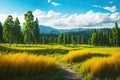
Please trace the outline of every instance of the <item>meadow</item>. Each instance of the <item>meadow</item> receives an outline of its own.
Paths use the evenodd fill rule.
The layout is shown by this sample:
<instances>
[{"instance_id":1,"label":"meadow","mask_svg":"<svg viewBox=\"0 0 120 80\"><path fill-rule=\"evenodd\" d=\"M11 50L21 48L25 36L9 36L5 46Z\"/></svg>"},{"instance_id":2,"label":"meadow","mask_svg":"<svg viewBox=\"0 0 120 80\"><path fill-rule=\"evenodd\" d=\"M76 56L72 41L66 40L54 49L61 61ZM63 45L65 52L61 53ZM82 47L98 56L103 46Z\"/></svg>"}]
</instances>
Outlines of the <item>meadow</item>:
<instances>
[{"instance_id":1,"label":"meadow","mask_svg":"<svg viewBox=\"0 0 120 80\"><path fill-rule=\"evenodd\" d=\"M89 45L44 45L36 44L38 45L32 44L12 44L11 46L8 44L0 44L0 78L6 80L50 80L75 80L71 78L68 79L64 74L63 67L62 69L61 64L72 70L76 72L77 75L79 75L79 78L76 80L83 80L81 79L88 80L120 80L120 48L118 47L96 47Z\"/></svg>"}]
</instances>

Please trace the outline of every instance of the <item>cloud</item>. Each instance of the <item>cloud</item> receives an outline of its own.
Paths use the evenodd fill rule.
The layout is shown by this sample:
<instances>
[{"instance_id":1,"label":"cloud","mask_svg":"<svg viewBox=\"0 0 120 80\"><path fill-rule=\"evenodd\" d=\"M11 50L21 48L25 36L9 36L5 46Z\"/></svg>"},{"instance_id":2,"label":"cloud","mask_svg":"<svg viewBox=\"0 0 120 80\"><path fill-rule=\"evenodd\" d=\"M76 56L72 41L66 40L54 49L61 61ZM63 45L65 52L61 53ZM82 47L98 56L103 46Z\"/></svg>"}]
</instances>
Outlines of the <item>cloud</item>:
<instances>
[{"instance_id":1,"label":"cloud","mask_svg":"<svg viewBox=\"0 0 120 80\"><path fill-rule=\"evenodd\" d=\"M48 0L48 3L52 2L50 1L52 0Z\"/></svg>"},{"instance_id":2,"label":"cloud","mask_svg":"<svg viewBox=\"0 0 120 80\"><path fill-rule=\"evenodd\" d=\"M109 11L112 12L116 12L117 10L116 6L112 6L112 7L107 6L102 8L104 8L104 9Z\"/></svg>"},{"instance_id":3,"label":"cloud","mask_svg":"<svg viewBox=\"0 0 120 80\"><path fill-rule=\"evenodd\" d=\"M66 29L81 27L90 27L99 26L99 27L104 24L113 23L117 21L120 21L120 13L118 12L110 14L111 13L107 13L93 12L92 10L87 12L88 13L82 14L72 14L70 15L66 14L58 13L54 11L50 10L51 11L45 12L42 14L38 16L38 15L34 15L37 17L38 17L39 21L41 25L51 26L55 28L68 28Z\"/></svg>"},{"instance_id":4,"label":"cloud","mask_svg":"<svg viewBox=\"0 0 120 80\"><path fill-rule=\"evenodd\" d=\"M61 4L56 2L54 2L50 0L48 0L48 3L54 6L61 6Z\"/></svg>"},{"instance_id":5,"label":"cloud","mask_svg":"<svg viewBox=\"0 0 120 80\"><path fill-rule=\"evenodd\" d=\"M101 6L96 5L92 5L92 6L97 8L101 8Z\"/></svg>"},{"instance_id":6,"label":"cloud","mask_svg":"<svg viewBox=\"0 0 120 80\"><path fill-rule=\"evenodd\" d=\"M41 9L36 9L33 13L34 16L38 18L39 22L40 25L51 26L55 28L62 29L69 29L73 28L86 27L97 27L95 26L102 27L104 24L106 28L107 26L105 25L113 23L117 21L118 22L120 22L120 12L110 13L105 13L95 12L91 10L83 14L73 14L67 15L69 14L64 14L57 12L56 12L52 10L46 11L48 12L44 11L40 10ZM14 18L18 17L21 23L21 25L23 24L24 20L24 15L22 15L12 14L13 18L16 19ZM0 14L0 21L4 22L4 21L7 17L9 15L5 14Z\"/></svg>"},{"instance_id":7,"label":"cloud","mask_svg":"<svg viewBox=\"0 0 120 80\"><path fill-rule=\"evenodd\" d=\"M111 4L114 2L112 1L108 2Z\"/></svg>"},{"instance_id":8,"label":"cloud","mask_svg":"<svg viewBox=\"0 0 120 80\"><path fill-rule=\"evenodd\" d=\"M50 3L54 6L61 6L61 4L56 2L52 2Z\"/></svg>"}]
</instances>

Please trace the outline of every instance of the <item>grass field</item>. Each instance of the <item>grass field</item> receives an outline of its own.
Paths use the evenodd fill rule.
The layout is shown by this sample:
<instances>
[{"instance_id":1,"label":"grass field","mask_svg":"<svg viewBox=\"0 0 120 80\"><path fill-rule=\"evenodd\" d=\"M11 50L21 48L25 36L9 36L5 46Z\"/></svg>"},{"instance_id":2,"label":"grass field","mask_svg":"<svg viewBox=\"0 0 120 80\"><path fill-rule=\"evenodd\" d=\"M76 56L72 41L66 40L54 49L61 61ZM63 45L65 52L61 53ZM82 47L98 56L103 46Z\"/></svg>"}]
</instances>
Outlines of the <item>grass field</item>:
<instances>
[{"instance_id":1,"label":"grass field","mask_svg":"<svg viewBox=\"0 0 120 80\"><path fill-rule=\"evenodd\" d=\"M29 44L23 45L25 44L14 44L10 46L9 44L1 44L0 47L0 76L5 80L5 75L6 77L7 75L6 80L9 80L9 77L12 77L11 80L55 80L66 80L61 69L60 64L63 64L69 68L70 68L76 72L78 75L79 73L79 79L92 80L92 79L103 80L120 80L120 49L118 46L117 48L111 47L96 47L88 45L65 45L67 46L61 45L42 45L38 44L38 45Z\"/></svg>"}]
</instances>

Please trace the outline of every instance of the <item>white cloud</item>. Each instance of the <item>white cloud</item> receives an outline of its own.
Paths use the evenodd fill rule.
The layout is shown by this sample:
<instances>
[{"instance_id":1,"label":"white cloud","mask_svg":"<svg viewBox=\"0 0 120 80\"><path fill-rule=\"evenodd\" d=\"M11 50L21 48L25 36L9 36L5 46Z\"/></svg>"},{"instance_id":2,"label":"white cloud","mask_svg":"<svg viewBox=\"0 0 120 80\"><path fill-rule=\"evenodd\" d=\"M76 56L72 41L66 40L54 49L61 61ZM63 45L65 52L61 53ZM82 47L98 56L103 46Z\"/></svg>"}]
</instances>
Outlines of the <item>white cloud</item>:
<instances>
[{"instance_id":1,"label":"white cloud","mask_svg":"<svg viewBox=\"0 0 120 80\"><path fill-rule=\"evenodd\" d=\"M109 11L112 12L116 12L117 10L116 6L112 6L112 7L107 6L102 8L104 8L104 9Z\"/></svg>"},{"instance_id":2,"label":"white cloud","mask_svg":"<svg viewBox=\"0 0 120 80\"><path fill-rule=\"evenodd\" d=\"M108 2L111 4L114 2L112 1Z\"/></svg>"},{"instance_id":3,"label":"white cloud","mask_svg":"<svg viewBox=\"0 0 120 80\"><path fill-rule=\"evenodd\" d=\"M102 27L104 25L106 25L110 23L110 24L116 22L116 21L120 22L120 12L110 13L112 14L108 13L104 13L89 11L84 14L71 14L71 15L59 13L52 10L49 10L48 12L37 9L33 12L33 13L35 17L37 17L39 21L39 23L40 25L51 26L55 28L64 29L62 28L67 29L82 27L97 27L95 26ZM12 14L13 18L16 19L14 18L18 17L21 23L21 25L23 24L24 20L24 15L22 15ZM9 15L5 14L0 14L0 21L4 22L4 21L7 17Z\"/></svg>"},{"instance_id":4,"label":"white cloud","mask_svg":"<svg viewBox=\"0 0 120 80\"><path fill-rule=\"evenodd\" d=\"M48 0L48 3L52 2L50 1L52 0Z\"/></svg>"},{"instance_id":5,"label":"white cloud","mask_svg":"<svg viewBox=\"0 0 120 80\"><path fill-rule=\"evenodd\" d=\"M92 6L97 8L101 8L101 6L97 5L92 5Z\"/></svg>"},{"instance_id":6,"label":"white cloud","mask_svg":"<svg viewBox=\"0 0 120 80\"><path fill-rule=\"evenodd\" d=\"M54 6L61 6L61 4L56 2L52 2L50 3Z\"/></svg>"}]
</instances>

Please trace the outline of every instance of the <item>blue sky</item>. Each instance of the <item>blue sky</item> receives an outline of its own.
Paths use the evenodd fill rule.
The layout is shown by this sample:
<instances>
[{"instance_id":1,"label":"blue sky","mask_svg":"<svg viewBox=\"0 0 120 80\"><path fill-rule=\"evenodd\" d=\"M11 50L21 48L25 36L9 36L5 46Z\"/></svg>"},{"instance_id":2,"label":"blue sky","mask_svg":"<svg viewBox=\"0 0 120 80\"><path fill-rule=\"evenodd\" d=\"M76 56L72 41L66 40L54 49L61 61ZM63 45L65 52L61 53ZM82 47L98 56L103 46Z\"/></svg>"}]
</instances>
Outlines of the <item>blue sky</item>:
<instances>
[{"instance_id":1,"label":"blue sky","mask_svg":"<svg viewBox=\"0 0 120 80\"><path fill-rule=\"evenodd\" d=\"M57 7L54 6L49 3L48 4L48 0L0 0L0 13L12 13L17 12L18 14L22 14L27 11L30 10L34 11L36 9L40 9L46 11L53 10L57 12L68 13L84 13L90 10L92 10L96 12L109 12L109 11L102 9L97 8L92 6L93 5L104 6L102 7L107 6L113 7L111 6L115 5L117 7L118 11L120 11L119 8L120 10L119 2L120 4L120 0L51 0L51 2L55 2L61 4L61 6L57 6ZM110 3L111 2L113 3Z\"/></svg>"},{"instance_id":2,"label":"blue sky","mask_svg":"<svg viewBox=\"0 0 120 80\"><path fill-rule=\"evenodd\" d=\"M19 16L23 16L25 12L29 10L33 11L34 15L39 18L39 22L43 25L52 26L56 28L64 28L64 26L66 26L65 28L74 28L88 26L88 27L97 26L103 26L103 27L107 25L107 26L115 22L116 21L120 22L120 0L0 0L0 15L3 17L0 20L3 20L4 16L10 14L14 14L13 16L22 18L24 18ZM94 20L92 21L97 20L99 21L96 23L89 21L88 21L89 22L84 24L84 22L88 20L87 19L92 19ZM86 18L85 20L80 23L82 19L81 18ZM101 16L103 19L103 21L101 20L100 19ZM70 20L71 18L75 18L74 20ZM21 20L22 23L23 21L23 19L19 19ZM45 16L47 19L43 19ZM53 20L53 18L57 20L58 21ZM57 22L60 23L62 24L57 24ZM96 18L94 19L94 15ZM47 20L49 18L51 20ZM91 17L89 17L90 14ZM46 17L47 15L49 17ZM110 19L110 20L107 19L111 18ZM65 21L65 22L62 21L66 20ZM72 22L71 23L71 24L68 23ZM86 17L88 16L88 18L87 18ZM42 19L44 20L41 20ZM50 22L51 21L53 22ZM48 23L45 23L46 22Z\"/></svg>"}]
</instances>

